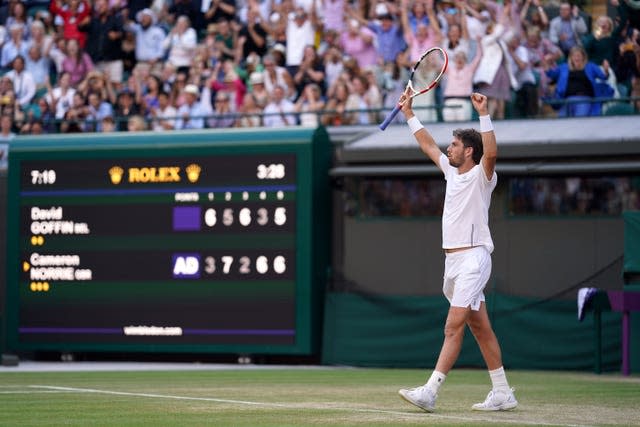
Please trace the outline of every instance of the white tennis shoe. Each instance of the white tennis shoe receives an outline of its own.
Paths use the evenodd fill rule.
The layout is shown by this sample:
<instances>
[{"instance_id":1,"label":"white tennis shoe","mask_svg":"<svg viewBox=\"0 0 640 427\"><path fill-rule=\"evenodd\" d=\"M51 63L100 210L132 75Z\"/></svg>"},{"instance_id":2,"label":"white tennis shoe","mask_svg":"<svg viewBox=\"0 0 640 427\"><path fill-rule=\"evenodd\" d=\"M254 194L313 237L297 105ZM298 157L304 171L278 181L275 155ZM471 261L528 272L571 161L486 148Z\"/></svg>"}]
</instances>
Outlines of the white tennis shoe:
<instances>
[{"instance_id":1,"label":"white tennis shoe","mask_svg":"<svg viewBox=\"0 0 640 427\"><path fill-rule=\"evenodd\" d=\"M398 393L403 399L412 404L422 409L427 412L433 412L435 409L435 403L437 396L432 390L425 385L410 389L400 389Z\"/></svg>"},{"instance_id":2,"label":"white tennis shoe","mask_svg":"<svg viewBox=\"0 0 640 427\"><path fill-rule=\"evenodd\" d=\"M491 390L488 394L484 402L474 404L472 407L473 410L484 411L497 411L510 410L516 408L518 404L513 393L514 389L508 389L504 390Z\"/></svg>"}]
</instances>

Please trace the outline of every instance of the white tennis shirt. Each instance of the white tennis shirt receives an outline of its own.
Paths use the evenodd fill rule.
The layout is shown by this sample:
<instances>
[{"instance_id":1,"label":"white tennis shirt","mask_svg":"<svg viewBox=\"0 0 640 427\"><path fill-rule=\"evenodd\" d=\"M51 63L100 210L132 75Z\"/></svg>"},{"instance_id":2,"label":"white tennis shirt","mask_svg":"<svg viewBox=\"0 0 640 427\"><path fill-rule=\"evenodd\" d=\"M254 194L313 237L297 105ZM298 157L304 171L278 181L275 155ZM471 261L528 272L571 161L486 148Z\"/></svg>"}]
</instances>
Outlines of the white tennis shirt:
<instances>
[{"instance_id":1,"label":"white tennis shirt","mask_svg":"<svg viewBox=\"0 0 640 427\"><path fill-rule=\"evenodd\" d=\"M494 247L488 223L488 215L491 199L491 195L497 184L497 175L494 170L492 178L488 180L481 165L476 165L466 173L460 174L457 168L450 165L446 154L441 154L440 159L440 167L444 174L446 182L446 190L444 208L442 220L442 249L450 249L473 246L485 246L490 254Z\"/></svg>"}]
</instances>

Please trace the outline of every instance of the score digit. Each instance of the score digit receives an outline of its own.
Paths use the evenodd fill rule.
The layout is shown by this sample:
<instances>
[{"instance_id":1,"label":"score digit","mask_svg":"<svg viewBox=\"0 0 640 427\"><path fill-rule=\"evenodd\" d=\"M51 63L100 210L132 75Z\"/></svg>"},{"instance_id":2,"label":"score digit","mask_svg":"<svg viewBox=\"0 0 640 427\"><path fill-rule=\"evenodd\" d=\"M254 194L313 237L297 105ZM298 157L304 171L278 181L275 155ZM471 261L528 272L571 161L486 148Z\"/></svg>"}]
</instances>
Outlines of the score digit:
<instances>
[{"instance_id":1,"label":"score digit","mask_svg":"<svg viewBox=\"0 0 640 427\"><path fill-rule=\"evenodd\" d=\"M283 179L285 176L285 165L280 163L278 164L271 164L267 165L263 164L259 164L257 167L257 171L256 175L258 179Z\"/></svg>"},{"instance_id":2,"label":"score digit","mask_svg":"<svg viewBox=\"0 0 640 427\"><path fill-rule=\"evenodd\" d=\"M30 171L31 178L31 182L33 185L42 184L46 184L50 185L55 183L56 179L56 174L55 170L41 170L43 171L35 170Z\"/></svg>"}]
</instances>

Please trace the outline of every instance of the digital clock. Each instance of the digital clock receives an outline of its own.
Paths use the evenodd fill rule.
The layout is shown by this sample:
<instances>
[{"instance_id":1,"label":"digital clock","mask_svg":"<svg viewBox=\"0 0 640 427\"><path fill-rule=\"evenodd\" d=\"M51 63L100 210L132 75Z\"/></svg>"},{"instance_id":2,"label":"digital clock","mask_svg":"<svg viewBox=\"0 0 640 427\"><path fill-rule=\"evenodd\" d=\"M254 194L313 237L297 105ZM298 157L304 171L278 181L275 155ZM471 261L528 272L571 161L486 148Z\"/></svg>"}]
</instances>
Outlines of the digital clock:
<instances>
[{"instance_id":1,"label":"digital clock","mask_svg":"<svg viewBox=\"0 0 640 427\"><path fill-rule=\"evenodd\" d=\"M10 150L9 195L13 208L9 213L9 257L7 332L9 347L18 350L214 352L312 354L318 341L320 297L328 261L327 250L329 144L324 130L270 131L268 143L261 132L128 135L98 137L93 147L84 138L27 137Z\"/></svg>"}]
</instances>

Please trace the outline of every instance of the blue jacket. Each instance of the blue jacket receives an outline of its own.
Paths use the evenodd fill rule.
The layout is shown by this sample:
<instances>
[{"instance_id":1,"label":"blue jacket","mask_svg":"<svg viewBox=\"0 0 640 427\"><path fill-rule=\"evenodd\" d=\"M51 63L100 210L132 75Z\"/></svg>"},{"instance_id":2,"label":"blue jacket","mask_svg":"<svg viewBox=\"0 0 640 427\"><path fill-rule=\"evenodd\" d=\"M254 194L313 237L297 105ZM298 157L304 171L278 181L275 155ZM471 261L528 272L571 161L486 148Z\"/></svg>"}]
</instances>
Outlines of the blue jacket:
<instances>
[{"instance_id":1,"label":"blue jacket","mask_svg":"<svg viewBox=\"0 0 640 427\"><path fill-rule=\"evenodd\" d=\"M606 82L607 77L597 64L588 61L584 69L586 75L593 87L595 97L612 97L614 93L614 89ZM569 72L569 68L567 63L563 63L555 68L547 70L546 75L551 79L556 81L555 98L564 100L568 84ZM598 102L591 103L591 115L601 115L602 103Z\"/></svg>"}]
</instances>

